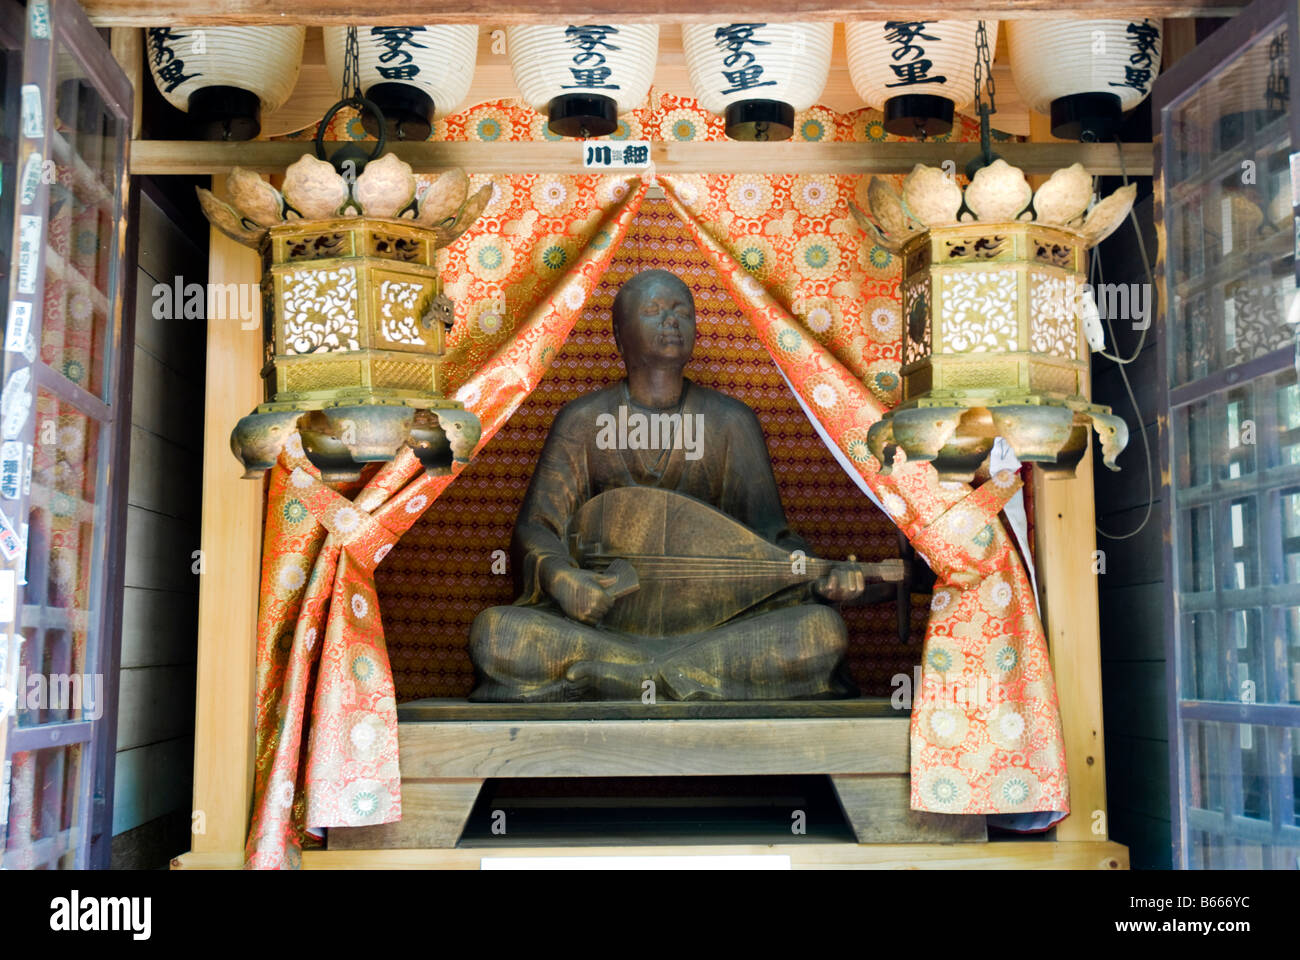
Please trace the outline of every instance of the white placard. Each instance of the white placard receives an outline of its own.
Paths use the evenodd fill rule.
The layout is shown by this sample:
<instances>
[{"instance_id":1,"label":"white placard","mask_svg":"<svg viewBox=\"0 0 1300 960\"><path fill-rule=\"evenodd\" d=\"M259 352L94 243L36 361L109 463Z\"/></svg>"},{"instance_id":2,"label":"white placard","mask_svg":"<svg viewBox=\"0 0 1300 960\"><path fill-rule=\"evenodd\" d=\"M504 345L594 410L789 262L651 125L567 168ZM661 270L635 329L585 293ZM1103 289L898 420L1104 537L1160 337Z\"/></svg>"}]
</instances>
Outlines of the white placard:
<instances>
[{"instance_id":1,"label":"white placard","mask_svg":"<svg viewBox=\"0 0 1300 960\"><path fill-rule=\"evenodd\" d=\"M25 301L13 300L10 304L5 340L5 351L20 353L24 352L30 327L33 303Z\"/></svg>"},{"instance_id":2,"label":"white placard","mask_svg":"<svg viewBox=\"0 0 1300 960\"><path fill-rule=\"evenodd\" d=\"M580 143L584 169L645 169L651 165L651 142L643 140L630 141L600 142L585 141Z\"/></svg>"},{"instance_id":3,"label":"white placard","mask_svg":"<svg viewBox=\"0 0 1300 960\"><path fill-rule=\"evenodd\" d=\"M735 870L791 870L791 863L789 855L756 854L752 855L574 856L504 857L485 856L480 859L481 870Z\"/></svg>"}]
</instances>

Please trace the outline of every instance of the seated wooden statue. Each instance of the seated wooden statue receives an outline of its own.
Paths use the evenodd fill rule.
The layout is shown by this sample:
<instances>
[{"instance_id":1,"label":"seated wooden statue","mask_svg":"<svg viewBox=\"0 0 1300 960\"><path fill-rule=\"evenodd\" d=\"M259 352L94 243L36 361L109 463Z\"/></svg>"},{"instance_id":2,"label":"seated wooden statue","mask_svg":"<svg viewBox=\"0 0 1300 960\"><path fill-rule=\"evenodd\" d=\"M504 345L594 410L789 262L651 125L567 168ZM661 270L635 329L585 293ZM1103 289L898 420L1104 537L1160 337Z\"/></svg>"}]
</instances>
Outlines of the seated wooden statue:
<instances>
[{"instance_id":1,"label":"seated wooden statue","mask_svg":"<svg viewBox=\"0 0 1300 960\"><path fill-rule=\"evenodd\" d=\"M844 669L846 626L833 604L861 595L867 579L901 579L902 561L866 565L815 560L807 543L788 529L760 423L745 403L682 378L695 341L695 307L689 287L668 271L650 270L624 283L613 305L613 331L627 371L626 380L568 402L554 421L517 519L511 552L523 592L514 605L485 609L473 623L469 649L479 678L472 701L642 700L650 697L683 700L801 699L855 695Z\"/></svg>"}]
</instances>

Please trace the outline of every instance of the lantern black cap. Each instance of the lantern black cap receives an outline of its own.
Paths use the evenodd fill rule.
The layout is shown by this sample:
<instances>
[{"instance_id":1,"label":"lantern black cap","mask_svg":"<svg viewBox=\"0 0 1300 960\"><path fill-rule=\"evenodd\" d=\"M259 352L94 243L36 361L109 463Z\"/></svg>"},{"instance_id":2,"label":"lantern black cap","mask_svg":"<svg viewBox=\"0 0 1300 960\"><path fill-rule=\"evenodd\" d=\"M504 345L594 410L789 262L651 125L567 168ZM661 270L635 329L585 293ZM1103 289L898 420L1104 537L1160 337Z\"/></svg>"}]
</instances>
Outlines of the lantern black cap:
<instances>
[{"instance_id":1,"label":"lantern black cap","mask_svg":"<svg viewBox=\"0 0 1300 960\"><path fill-rule=\"evenodd\" d=\"M602 95L589 93L564 95L553 98L548 105L548 127L552 133L567 137L581 138L605 136L614 132L618 127L617 102L611 98Z\"/></svg>"},{"instance_id":2,"label":"lantern black cap","mask_svg":"<svg viewBox=\"0 0 1300 960\"><path fill-rule=\"evenodd\" d=\"M953 127L954 105L952 101L944 97L922 94L908 94L890 98L885 102L884 117L884 127L891 135L917 138L940 136L949 132Z\"/></svg>"},{"instance_id":3,"label":"lantern black cap","mask_svg":"<svg viewBox=\"0 0 1300 960\"><path fill-rule=\"evenodd\" d=\"M188 115L201 139L242 141L254 139L260 132L261 102L257 95L247 90L231 86L219 85L200 88L191 94L188 104Z\"/></svg>"},{"instance_id":4,"label":"lantern black cap","mask_svg":"<svg viewBox=\"0 0 1300 960\"><path fill-rule=\"evenodd\" d=\"M786 102L761 99L754 99L734 102L727 107L725 115L726 134L731 139L745 141L776 141L789 139L793 134L795 112L793 106Z\"/></svg>"},{"instance_id":5,"label":"lantern black cap","mask_svg":"<svg viewBox=\"0 0 1300 960\"><path fill-rule=\"evenodd\" d=\"M1116 94L1091 92L1071 95L1053 100L1050 109L1052 135L1058 138L1090 142L1108 142L1114 140L1121 124L1123 115L1120 98Z\"/></svg>"},{"instance_id":6,"label":"lantern black cap","mask_svg":"<svg viewBox=\"0 0 1300 960\"><path fill-rule=\"evenodd\" d=\"M435 114L435 101L424 91L408 84L395 82L382 82L369 87L365 92L365 96L379 106L386 121L387 137L391 140L425 141L430 135ZM375 116L369 113L362 113L362 126L370 136L378 137L378 125Z\"/></svg>"}]
</instances>

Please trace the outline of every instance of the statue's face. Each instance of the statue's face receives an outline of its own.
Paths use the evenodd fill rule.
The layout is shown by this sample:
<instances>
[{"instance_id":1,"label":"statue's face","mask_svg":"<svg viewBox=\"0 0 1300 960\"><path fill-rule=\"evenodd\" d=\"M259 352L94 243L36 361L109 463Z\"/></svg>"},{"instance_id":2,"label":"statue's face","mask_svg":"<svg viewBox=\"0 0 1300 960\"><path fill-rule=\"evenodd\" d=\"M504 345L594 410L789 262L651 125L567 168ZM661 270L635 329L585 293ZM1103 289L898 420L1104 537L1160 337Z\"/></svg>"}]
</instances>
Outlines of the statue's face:
<instances>
[{"instance_id":1,"label":"statue's face","mask_svg":"<svg viewBox=\"0 0 1300 960\"><path fill-rule=\"evenodd\" d=\"M671 282L655 280L646 285L633 300L620 326L619 343L625 359L684 365L692 353L696 329L694 307L688 291Z\"/></svg>"}]
</instances>

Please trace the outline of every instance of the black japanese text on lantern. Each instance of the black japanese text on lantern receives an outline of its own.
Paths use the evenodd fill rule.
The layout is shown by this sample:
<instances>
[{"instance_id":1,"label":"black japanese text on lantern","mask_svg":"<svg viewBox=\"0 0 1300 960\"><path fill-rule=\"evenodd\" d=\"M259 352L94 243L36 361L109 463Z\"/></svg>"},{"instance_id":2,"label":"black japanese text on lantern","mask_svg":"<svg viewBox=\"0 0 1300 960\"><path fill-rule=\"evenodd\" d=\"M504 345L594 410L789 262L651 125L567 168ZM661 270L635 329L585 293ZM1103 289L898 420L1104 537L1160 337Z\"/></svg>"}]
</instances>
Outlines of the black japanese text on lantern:
<instances>
[{"instance_id":1,"label":"black japanese text on lantern","mask_svg":"<svg viewBox=\"0 0 1300 960\"><path fill-rule=\"evenodd\" d=\"M616 51L621 48L607 41L609 37L618 34L618 28L608 25L571 25L566 28L565 41L577 49L572 58L572 65L568 68L573 75L574 84L562 85L562 89L620 89L619 84L608 82L613 69L606 64L606 57L602 50Z\"/></svg>"},{"instance_id":2,"label":"black japanese text on lantern","mask_svg":"<svg viewBox=\"0 0 1300 960\"><path fill-rule=\"evenodd\" d=\"M158 81L163 87L163 93L170 93L187 80L201 75L199 71L189 74L184 73L185 63L177 54L173 45L178 41L188 38L190 34L175 33L171 28L149 28L148 33L149 55Z\"/></svg>"},{"instance_id":3,"label":"black japanese text on lantern","mask_svg":"<svg viewBox=\"0 0 1300 960\"><path fill-rule=\"evenodd\" d=\"M410 80L419 75L420 69L411 52L404 47L427 49L424 45L416 42L413 33L426 31L424 26L407 27L371 27L371 34L383 49L378 58L377 72L387 80Z\"/></svg>"},{"instance_id":4,"label":"black japanese text on lantern","mask_svg":"<svg viewBox=\"0 0 1300 960\"><path fill-rule=\"evenodd\" d=\"M1125 81L1121 83L1112 81L1109 86L1130 87L1144 94L1148 93L1149 84L1152 76L1153 52L1160 40L1159 28L1148 20L1140 22L1130 22L1125 30L1132 40L1134 51L1129 57L1129 65L1125 67Z\"/></svg>"},{"instance_id":5,"label":"black japanese text on lantern","mask_svg":"<svg viewBox=\"0 0 1300 960\"><path fill-rule=\"evenodd\" d=\"M724 96L758 87L777 85L775 80L761 80L765 68L757 60L756 54L745 46L770 46L770 41L757 40L754 35L759 30L766 27L767 23L737 23L718 27L715 31L715 40L718 47L727 52L721 73L730 86L719 92Z\"/></svg>"},{"instance_id":6,"label":"black japanese text on lantern","mask_svg":"<svg viewBox=\"0 0 1300 960\"><path fill-rule=\"evenodd\" d=\"M920 41L939 42L939 37L925 33L927 21L886 21L885 26L885 42L893 45L889 55L894 62L889 65L897 78L896 82L886 83L886 87L900 87L918 84L942 84L947 82L946 76L929 74L933 61L927 57L925 49Z\"/></svg>"}]
</instances>

